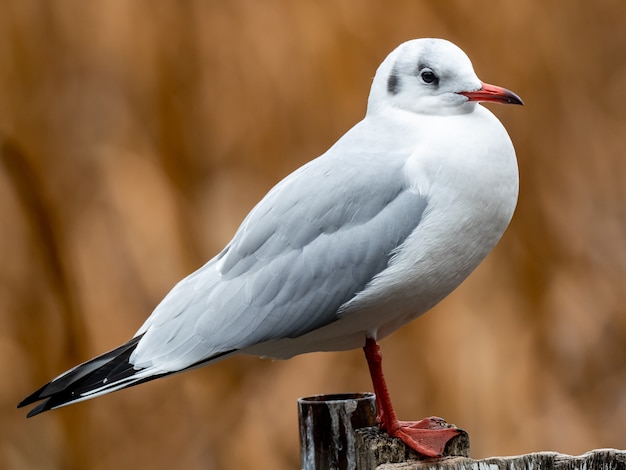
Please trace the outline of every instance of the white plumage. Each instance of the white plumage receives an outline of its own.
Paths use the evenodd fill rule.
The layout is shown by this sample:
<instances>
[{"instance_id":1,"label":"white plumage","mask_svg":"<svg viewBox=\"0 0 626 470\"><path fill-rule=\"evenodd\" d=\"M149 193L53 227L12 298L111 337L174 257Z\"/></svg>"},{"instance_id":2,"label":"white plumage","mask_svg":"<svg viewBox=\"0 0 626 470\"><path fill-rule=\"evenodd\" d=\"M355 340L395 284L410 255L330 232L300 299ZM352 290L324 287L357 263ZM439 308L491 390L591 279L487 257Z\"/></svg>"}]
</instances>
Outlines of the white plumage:
<instances>
[{"instance_id":1,"label":"white plumage","mask_svg":"<svg viewBox=\"0 0 626 470\"><path fill-rule=\"evenodd\" d=\"M418 39L401 44L380 65L372 85L366 116L321 156L292 173L273 188L246 217L233 239L220 254L175 286L128 344L68 371L24 400L20 406L46 398L30 415L241 353L282 358L313 351L350 349L364 346L366 337L380 339L430 309L458 286L496 245L512 217L518 194L517 165L513 146L504 128L493 114L475 101L492 101L521 104L518 97L507 90L483 84L474 73L470 60L455 44L439 39Z\"/></svg>"}]
</instances>

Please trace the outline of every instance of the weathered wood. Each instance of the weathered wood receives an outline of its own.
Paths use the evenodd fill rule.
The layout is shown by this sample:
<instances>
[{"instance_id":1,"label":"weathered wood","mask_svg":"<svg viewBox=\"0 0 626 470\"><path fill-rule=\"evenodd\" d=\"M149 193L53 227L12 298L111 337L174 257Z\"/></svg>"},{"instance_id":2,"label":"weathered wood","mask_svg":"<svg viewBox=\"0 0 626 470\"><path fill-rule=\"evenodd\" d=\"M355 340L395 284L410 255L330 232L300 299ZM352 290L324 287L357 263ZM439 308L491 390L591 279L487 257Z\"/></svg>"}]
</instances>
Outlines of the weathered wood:
<instances>
[{"instance_id":1,"label":"weathered wood","mask_svg":"<svg viewBox=\"0 0 626 470\"><path fill-rule=\"evenodd\" d=\"M376 406L374 393L352 393L350 394L320 395L311 397L301 398L298 401L301 449L301 469L306 470L354 470L358 468L356 464L356 450L355 431L360 428L373 426L376 422Z\"/></svg>"},{"instance_id":2,"label":"weathered wood","mask_svg":"<svg viewBox=\"0 0 626 470\"><path fill-rule=\"evenodd\" d=\"M494 457L477 460L469 458L469 440L465 432L452 440L445 449L446 457L439 459L424 458L405 446L400 440L390 437L376 427L356 430L357 466L358 470L528 470L626 470L626 451L613 449L597 449L578 456L573 456L552 452L541 452L509 457Z\"/></svg>"},{"instance_id":3,"label":"weathered wood","mask_svg":"<svg viewBox=\"0 0 626 470\"><path fill-rule=\"evenodd\" d=\"M422 470L426 469L437 470L563 470L626 470L626 451L613 449L597 449L578 456L574 456L550 452L542 452L510 457L495 457L478 460L461 457L452 457L434 461L418 461L390 464L382 464L375 470Z\"/></svg>"},{"instance_id":4,"label":"weathered wood","mask_svg":"<svg viewBox=\"0 0 626 470\"><path fill-rule=\"evenodd\" d=\"M391 437L377 427L368 427L356 431L356 445L357 453L356 460L357 464L356 468L360 470L376 470L381 464L394 463L403 463L409 461L423 460L428 458L419 454L405 445L400 439ZM444 451L444 456L456 456L469 457L470 453L469 435L463 430L459 430L460 434L449 441Z\"/></svg>"},{"instance_id":5,"label":"weathered wood","mask_svg":"<svg viewBox=\"0 0 626 470\"><path fill-rule=\"evenodd\" d=\"M494 457L477 460L469 458L470 450L468 434L463 430L446 445L443 458L437 459L427 458L418 454L396 438L392 438L375 426L375 400L373 394L348 394L344 395L323 395L299 400L302 449L302 468L308 470L471 470L626 470L626 450L597 449L578 456L573 456L552 452L541 452L509 457Z\"/></svg>"},{"instance_id":6,"label":"weathered wood","mask_svg":"<svg viewBox=\"0 0 626 470\"><path fill-rule=\"evenodd\" d=\"M425 458L406 446L398 439L390 437L376 426L376 406L375 395L371 393L351 393L346 394L320 395L298 399L298 403L301 450L301 469L306 470L373 470L382 463L405 462L410 459ZM460 434L448 442L444 451L445 456L469 456L469 437L465 431L459 430Z\"/></svg>"}]
</instances>

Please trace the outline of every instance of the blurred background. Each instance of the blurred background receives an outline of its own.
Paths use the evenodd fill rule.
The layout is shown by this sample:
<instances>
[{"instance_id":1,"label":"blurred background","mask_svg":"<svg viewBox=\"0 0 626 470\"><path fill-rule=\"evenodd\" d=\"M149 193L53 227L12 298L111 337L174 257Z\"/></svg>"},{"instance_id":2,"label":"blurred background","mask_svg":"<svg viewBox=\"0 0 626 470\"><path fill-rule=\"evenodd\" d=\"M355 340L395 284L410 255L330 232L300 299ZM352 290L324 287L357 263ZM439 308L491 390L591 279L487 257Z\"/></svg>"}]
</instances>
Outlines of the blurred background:
<instances>
[{"instance_id":1,"label":"blurred background","mask_svg":"<svg viewBox=\"0 0 626 470\"><path fill-rule=\"evenodd\" d=\"M482 80L512 89L525 99L525 107L489 106L505 124L517 149L521 176L520 202L513 222L496 250L455 293L426 315L382 342L387 377L400 419L439 415L469 431L474 458L549 450L575 454L601 447L626 448L626 28L626 5L619 0L561 2L413 1L232 1L3 0L0 18L0 317L0 467L10 469L186 469L299 468L296 398L313 394L372 390L362 351L311 354L280 362L242 357L28 419L15 406L19 400L65 369L127 341L173 284L217 253L228 241L247 212L280 178L321 153L363 116L369 88L377 66L395 46L413 37L447 37L466 50Z\"/></svg>"}]
</instances>

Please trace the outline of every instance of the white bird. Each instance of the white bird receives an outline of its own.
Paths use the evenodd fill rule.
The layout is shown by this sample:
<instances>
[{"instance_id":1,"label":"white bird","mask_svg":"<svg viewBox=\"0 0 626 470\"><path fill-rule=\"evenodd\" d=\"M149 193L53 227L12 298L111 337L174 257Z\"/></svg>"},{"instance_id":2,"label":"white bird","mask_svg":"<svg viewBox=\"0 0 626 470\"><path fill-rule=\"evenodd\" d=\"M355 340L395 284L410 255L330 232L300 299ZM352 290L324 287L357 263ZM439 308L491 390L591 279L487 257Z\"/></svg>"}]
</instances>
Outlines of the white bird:
<instances>
[{"instance_id":1,"label":"white bird","mask_svg":"<svg viewBox=\"0 0 626 470\"><path fill-rule=\"evenodd\" d=\"M445 428L436 417L413 423L397 421L384 383L377 341L424 313L455 289L495 246L512 218L518 195L518 170L513 144L500 121L477 101L523 104L512 91L480 82L466 53L455 45L443 39L416 39L401 44L382 62L373 80L365 117L323 154L284 178L249 213L230 242L216 257L177 284L128 343L67 371L23 400L19 407L43 400L28 416L240 354L282 358L315 351L345 350L364 347L377 399L380 426L424 455L437 456L456 431Z\"/></svg>"}]
</instances>

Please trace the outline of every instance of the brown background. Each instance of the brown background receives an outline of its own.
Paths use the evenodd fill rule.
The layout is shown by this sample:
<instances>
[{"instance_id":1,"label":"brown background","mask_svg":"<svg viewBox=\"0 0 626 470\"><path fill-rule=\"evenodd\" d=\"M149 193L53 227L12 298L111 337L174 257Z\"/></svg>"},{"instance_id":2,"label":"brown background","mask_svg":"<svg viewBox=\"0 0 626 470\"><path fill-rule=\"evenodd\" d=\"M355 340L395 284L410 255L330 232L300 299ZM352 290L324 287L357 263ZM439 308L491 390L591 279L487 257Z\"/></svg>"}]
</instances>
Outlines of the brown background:
<instances>
[{"instance_id":1,"label":"brown background","mask_svg":"<svg viewBox=\"0 0 626 470\"><path fill-rule=\"evenodd\" d=\"M0 15L0 221L2 236L0 247L0 467L10 469L252 468L293 469L298 467L296 397L317 393L371 390L362 352L311 354L281 363L243 357L26 420L14 404L37 387L69 367L126 341L171 286L221 249L252 205L280 178L322 152L363 116L369 85L379 62L398 44L413 37L434 36L452 39L469 54L482 80L513 89L525 99L526 107L490 106L506 125L517 148L521 174L521 197L513 223L498 248L463 286L432 312L383 341L388 380L401 419L439 414L470 432L474 457L550 450L577 454L598 447L626 447L626 27L626 4L622 1L501 2L485 1L212 1L136 0L64 1L4 0Z\"/></svg>"}]
</instances>

